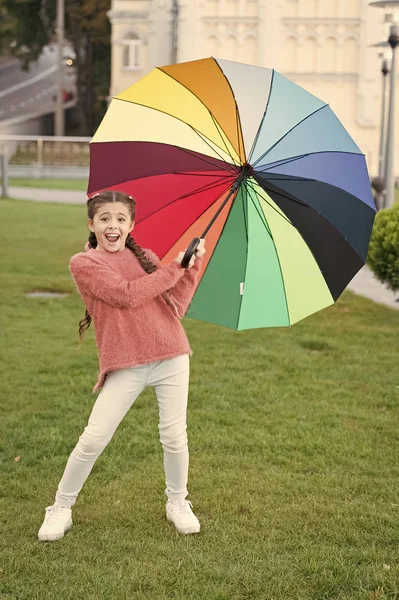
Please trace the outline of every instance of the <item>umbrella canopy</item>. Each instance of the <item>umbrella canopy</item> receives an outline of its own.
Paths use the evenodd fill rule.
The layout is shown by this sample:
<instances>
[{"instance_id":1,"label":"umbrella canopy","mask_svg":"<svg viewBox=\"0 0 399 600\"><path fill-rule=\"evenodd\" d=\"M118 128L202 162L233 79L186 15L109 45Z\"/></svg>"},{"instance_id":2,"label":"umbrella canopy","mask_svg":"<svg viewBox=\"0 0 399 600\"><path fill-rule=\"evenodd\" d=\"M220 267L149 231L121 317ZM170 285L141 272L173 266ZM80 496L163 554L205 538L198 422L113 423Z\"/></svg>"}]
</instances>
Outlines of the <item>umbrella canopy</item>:
<instances>
[{"instance_id":1,"label":"umbrella canopy","mask_svg":"<svg viewBox=\"0 0 399 600\"><path fill-rule=\"evenodd\" d=\"M137 203L134 237L142 247L151 248L165 263L171 260L205 230L207 251L197 288L187 314L191 318L212 322L237 330L263 327L288 326L334 303L357 272L365 263L376 209L371 190L365 157L328 105L274 70L213 58L199 60L157 68L113 99L90 144L90 171L88 195L107 189L122 191L134 197Z\"/></svg>"}]
</instances>

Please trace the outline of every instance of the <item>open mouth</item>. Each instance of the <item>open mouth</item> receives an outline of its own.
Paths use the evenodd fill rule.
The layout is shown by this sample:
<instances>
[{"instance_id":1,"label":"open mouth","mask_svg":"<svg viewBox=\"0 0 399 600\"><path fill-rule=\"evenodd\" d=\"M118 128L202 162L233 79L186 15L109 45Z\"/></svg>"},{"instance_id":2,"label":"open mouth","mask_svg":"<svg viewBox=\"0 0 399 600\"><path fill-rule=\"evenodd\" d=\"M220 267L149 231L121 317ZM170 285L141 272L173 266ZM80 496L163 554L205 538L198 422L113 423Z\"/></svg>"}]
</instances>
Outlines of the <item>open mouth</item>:
<instances>
[{"instance_id":1,"label":"open mouth","mask_svg":"<svg viewBox=\"0 0 399 600\"><path fill-rule=\"evenodd\" d=\"M110 242L111 246L112 244L116 244L120 237L119 235L107 235L105 236L109 244Z\"/></svg>"}]
</instances>

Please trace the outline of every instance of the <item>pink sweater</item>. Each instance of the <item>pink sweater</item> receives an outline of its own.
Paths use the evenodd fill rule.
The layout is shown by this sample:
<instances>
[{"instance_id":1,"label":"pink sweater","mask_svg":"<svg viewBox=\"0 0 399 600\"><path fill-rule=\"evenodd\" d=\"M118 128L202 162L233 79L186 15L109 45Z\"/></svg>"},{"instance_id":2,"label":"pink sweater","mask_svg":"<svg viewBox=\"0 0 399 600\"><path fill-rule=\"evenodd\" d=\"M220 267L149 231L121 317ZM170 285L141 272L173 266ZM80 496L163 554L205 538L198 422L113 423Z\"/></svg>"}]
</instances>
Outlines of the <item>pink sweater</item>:
<instances>
[{"instance_id":1,"label":"pink sweater","mask_svg":"<svg viewBox=\"0 0 399 600\"><path fill-rule=\"evenodd\" d=\"M193 354L184 329L180 321L186 313L195 291L202 263L202 257L196 259L194 265L185 271L176 261L159 266L155 272L148 274L143 270L137 258L129 249L125 249L114 253L93 249L73 255L69 262L69 268L79 293L93 320L100 369L97 381L92 391L93 394L103 386L107 373L115 370L175 357L182 354ZM170 307L161 294L171 288L170 298L175 308ZM154 264L159 264L161 260L150 250L144 250Z\"/></svg>"}]
</instances>

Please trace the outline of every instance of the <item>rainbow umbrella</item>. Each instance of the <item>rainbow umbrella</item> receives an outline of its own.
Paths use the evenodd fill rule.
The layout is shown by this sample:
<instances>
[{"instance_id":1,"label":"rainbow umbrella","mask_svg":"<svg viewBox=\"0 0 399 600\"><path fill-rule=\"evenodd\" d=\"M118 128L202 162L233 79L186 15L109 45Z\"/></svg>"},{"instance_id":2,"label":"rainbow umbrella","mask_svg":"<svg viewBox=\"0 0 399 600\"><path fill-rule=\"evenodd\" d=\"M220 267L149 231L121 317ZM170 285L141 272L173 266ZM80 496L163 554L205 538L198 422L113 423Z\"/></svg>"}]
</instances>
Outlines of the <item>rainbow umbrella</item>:
<instances>
[{"instance_id":1,"label":"rainbow umbrella","mask_svg":"<svg viewBox=\"0 0 399 600\"><path fill-rule=\"evenodd\" d=\"M193 249L201 236L206 238L207 249L197 288L186 316L237 330L290 325L334 303L366 260L370 236L376 211L364 156L328 105L274 70L211 58L156 68L113 99L90 144L89 196L104 189L113 189L133 195L137 203L134 237L142 247L152 249L164 263L169 262L194 239Z\"/></svg>"}]
</instances>

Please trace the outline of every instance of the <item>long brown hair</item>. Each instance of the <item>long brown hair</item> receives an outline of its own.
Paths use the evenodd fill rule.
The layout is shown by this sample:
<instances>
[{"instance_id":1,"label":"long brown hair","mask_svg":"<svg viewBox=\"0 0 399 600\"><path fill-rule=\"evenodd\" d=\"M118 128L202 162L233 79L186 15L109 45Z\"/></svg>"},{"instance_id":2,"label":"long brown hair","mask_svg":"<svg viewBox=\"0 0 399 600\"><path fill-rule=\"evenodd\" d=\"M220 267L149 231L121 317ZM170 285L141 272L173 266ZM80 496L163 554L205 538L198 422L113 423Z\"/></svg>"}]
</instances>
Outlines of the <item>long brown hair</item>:
<instances>
[{"instance_id":1,"label":"long brown hair","mask_svg":"<svg viewBox=\"0 0 399 600\"><path fill-rule=\"evenodd\" d=\"M136 204L134 199L130 196L121 192L109 190L105 190L95 195L87 200L87 215L92 221L97 211L103 204L113 202L122 202L128 207L132 222L135 218L135 210ZM129 233L125 242L125 247L132 251L139 261L142 268L149 274L153 273L158 268L148 257L145 252L135 241ZM84 331L89 328L92 318L85 306L85 317L79 321L79 336L82 341ZM162 293L163 298L171 307L178 317L177 309L171 297L169 291ZM94 232L90 232L88 242L91 248L96 248L98 243Z\"/></svg>"}]
</instances>

